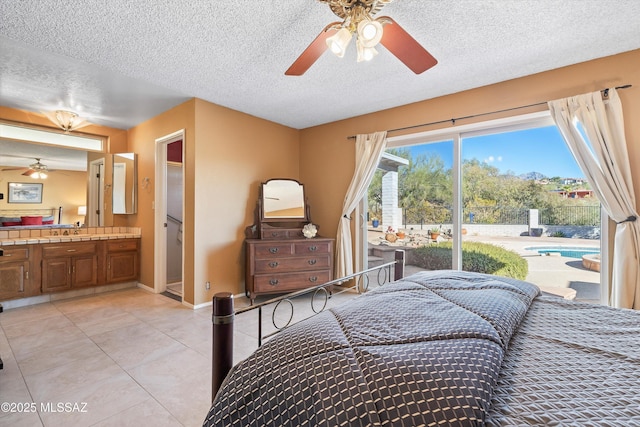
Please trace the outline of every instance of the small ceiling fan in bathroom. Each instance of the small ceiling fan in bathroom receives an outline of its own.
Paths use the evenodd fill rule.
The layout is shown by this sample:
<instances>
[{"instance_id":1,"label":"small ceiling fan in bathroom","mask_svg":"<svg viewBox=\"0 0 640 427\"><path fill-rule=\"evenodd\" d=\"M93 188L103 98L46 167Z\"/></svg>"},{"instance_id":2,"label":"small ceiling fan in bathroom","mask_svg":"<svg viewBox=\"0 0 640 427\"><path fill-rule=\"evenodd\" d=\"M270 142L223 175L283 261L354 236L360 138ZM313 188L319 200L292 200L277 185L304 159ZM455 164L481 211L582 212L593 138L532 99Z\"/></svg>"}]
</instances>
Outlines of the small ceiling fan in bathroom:
<instances>
[{"instance_id":1,"label":"small ceiling fan in bathroom","mask_svg":"<svg viewBox=\"0 0 640 427\"><path fill-rule=\"evenodd\" d=\"M31 177L35 179L46 179L49 173L54 171L48 169L47 165L41 163L39 158L35 158L36 162L31 164L27 167L19 168L6 168L1 171L12 171L26 169L22 174L22 175Z\"/></svg>"}]
</instances>

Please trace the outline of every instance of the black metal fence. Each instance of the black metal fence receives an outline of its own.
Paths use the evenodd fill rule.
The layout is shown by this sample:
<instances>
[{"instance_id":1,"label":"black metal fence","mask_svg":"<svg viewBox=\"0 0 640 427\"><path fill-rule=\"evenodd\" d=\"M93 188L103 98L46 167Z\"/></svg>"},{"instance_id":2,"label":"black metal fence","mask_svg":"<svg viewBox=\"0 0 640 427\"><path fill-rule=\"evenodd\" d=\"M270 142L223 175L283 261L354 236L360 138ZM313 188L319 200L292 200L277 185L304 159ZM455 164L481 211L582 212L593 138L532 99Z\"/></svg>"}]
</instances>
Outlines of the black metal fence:
<instances>
[{"instance_id":1,"label":"black metal fence","mask_svg":"<svg viewBox=\"0 0 640 427\"><path fill-rule=\"evenodd\" d=\"M601 219L601 211L600 206L570 206L566 207L548 208L540 211L539 223L546 225L568 225L591 226L599 226Z\"/></svg>"},{"instance_id":2,"label":"black metal fence","mask_svg":"<svg viewBox=\"0 0 640 427\"><path fill-rule=\"evenodd\" d=\"M470 224L522 225L529 223L529 208L494 206L478 206L463 209L463 224ZM544 225L600 226L600 206L564 206L560 207L539 209L539 224ZM405 226L411 225L452 224L452 208L439 206L429 206L425 208L403 208L403 222Z\"/></svg>"},{"instance_id":3,"label":"black metal fence","mask_svg":"<svg viewBox=\"0 0 640 427\"><path fill-rule=\"evenodd\" d=\"M525 208L493 206L489 207L484 206L482 207L470 207L463 210L463 223L468 224L491 224L512 225L529 224L529 209Z\"/></svg>"}]
</instances>

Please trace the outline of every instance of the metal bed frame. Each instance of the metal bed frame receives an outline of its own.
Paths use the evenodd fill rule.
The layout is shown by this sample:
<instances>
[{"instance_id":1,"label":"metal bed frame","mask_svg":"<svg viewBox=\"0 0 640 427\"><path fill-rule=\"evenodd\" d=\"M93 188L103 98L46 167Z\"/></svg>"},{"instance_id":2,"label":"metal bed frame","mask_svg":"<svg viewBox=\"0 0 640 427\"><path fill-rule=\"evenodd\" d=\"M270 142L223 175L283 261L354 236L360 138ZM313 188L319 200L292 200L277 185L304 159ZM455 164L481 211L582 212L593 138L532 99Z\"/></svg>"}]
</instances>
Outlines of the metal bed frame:
<instances>
[{"instance_id":1,"label":"metal bed frame","mask_svg":"<svg viewBox=\"0 0 640 427\"><path fill-rule=\"evenodd\" d=\"M323 311L326 307L329 298L334 295L354 290L360 293L365 292L369 286L369 273L377 271L377 281L379 285L398 280L404 277L405 254L404 250L396 250L394 261L349 275L315 286L274 298L258 304L235 310L233 296L230 292L216 293L213 298L212 333L213 340L212 357L212 401L225 378L233 366L233 333L235 316L258 309L258 346L262 345L263 339L273 336L292 326L294 311L293 299L308 294L312 295L310 303L314 314L302 320L307 319ZM262 331L262 308L273 304L272 324L277 331L264 335ZM288 321L282 327L275 324L275 313L278 306L285 301L291 308L291 313ZM353 279L354 285L347 287L342 287L336 291L335 285L340 285ZM324 300L317 310L314 302L320 294ZM331 294L326 288L335 290Z\"/></svg>"}]
</instances>

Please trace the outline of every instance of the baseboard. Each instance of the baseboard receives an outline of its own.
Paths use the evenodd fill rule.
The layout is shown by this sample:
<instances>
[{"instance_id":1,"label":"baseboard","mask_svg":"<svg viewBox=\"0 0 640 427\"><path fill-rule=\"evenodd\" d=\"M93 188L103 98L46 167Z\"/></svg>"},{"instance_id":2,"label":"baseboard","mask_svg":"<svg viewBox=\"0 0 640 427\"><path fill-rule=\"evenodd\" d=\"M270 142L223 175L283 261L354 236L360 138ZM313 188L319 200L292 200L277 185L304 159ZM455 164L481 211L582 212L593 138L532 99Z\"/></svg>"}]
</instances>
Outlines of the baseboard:
<instances>
[{"instance_id":1,"label":"baseboard","mask_svg":"<svg viewBox=\"0 0 640 427\"><path fill-rule=\"evenodd\" d=\"M4 301L2 303L4 310L8 309L24 307L43 303L52 302L68 299L86 296L91 296L103 293L130 288L134 288L139 284L136 282L126 282L124 283L92 287L49 294L38 295L36 296Z\"/></svg>"},{"instance_id":2,"label":"baseboard","mask_svg":"<svg viewBox=\"0 0 640 427\"><path fill-rule=\"evenodd\" d=\"M138 282L137 285L137 287L148 292L152 293L156 293L155 289L146 285L145 285L142 283Z\"/></svg>"}]
</instances>

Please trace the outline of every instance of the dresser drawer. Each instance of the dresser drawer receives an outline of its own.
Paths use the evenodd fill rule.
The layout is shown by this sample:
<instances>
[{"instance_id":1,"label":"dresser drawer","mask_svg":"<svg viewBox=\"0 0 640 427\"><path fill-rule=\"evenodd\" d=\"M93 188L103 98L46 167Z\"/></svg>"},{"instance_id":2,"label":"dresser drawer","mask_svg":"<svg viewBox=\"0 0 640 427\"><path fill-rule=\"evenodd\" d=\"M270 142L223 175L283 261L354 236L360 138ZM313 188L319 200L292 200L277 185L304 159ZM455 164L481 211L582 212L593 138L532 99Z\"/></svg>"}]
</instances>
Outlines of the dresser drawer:
<instances>
[{"instance_id":1,"label":"dresser drawer","mask_svg":"<svg viewBox=\"0 0 640 427\"><path fill-rule=\"evenodd\" d=\"M29 256L29 250L26 248L17 248L9 246L2 246L3 251L4 255L0 258L0 262L11 262L28 260Z\"/></svg>"},{"instance_id":2,"label":"dresser drawer","mask_svg":"<svg viewBox=\"0 0 640 427\"><path fill-rule=\"evenodd\" d=\"M299 255L316 254L331 254L331 241L315 241L311 239L307 242L296 243L294 246L294 250L295 254Z\"/></svg>"},{"instance_id":3,"label":"dresser drawer","mask_svg":"<svg viewBox=\"0 0 640 427\"><path fill-rule=\"evenodd\" d=\"M315 271L296 273L270 274L262 275L256 275L254 281L254 291L257 293L274 293L305 288L320 285L331 280L331 272L327 270L323 271Z\"/></svg>"},{"instance_id":4,"label":"dresser drawer","mask_svg":"<svg viewBox=\"0 0 640 427\"><path fill-rule=\"evenodd\" d=\"M275 240L299 238L303 238L304 236L301 228L292 229L280 228L271 228L267 229L262 229L262 240Z\"/></svg>"},{"instance_id":5,"label":"dresser drawer","mask_svg":"<svg viewBox=\"0 0 640 427\"><path fill-rule=\"evenodd\" d=\"M253 244L256 258L272 257L277 256L289 256L293 254L293 248L291 243L273 242L275 243L266 244L262 243L258 244Z\"/></svg>"},{"instance_id":6,"label":"dresser drawer","mask_svg":"<svg viewBox=\"0 0 640 427\"><path fill-rule=\"evenodd\" d=\"M301 271L313 269L323 269L331 267L331 261L330 257L327 253L326 255L298 257L296 258L279 258L255 259L255 272L257 273L297 271Z\"/></svg>"}]
</instances>

